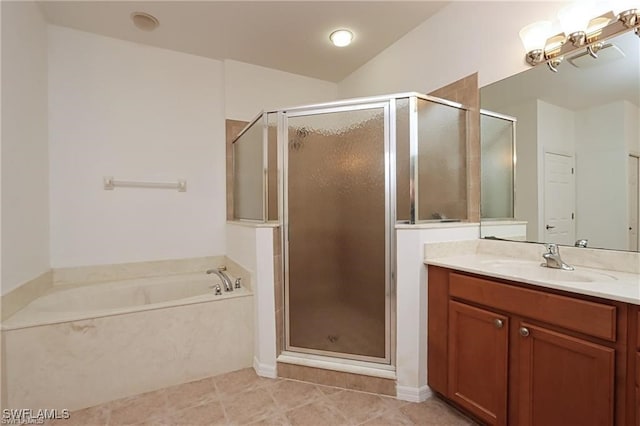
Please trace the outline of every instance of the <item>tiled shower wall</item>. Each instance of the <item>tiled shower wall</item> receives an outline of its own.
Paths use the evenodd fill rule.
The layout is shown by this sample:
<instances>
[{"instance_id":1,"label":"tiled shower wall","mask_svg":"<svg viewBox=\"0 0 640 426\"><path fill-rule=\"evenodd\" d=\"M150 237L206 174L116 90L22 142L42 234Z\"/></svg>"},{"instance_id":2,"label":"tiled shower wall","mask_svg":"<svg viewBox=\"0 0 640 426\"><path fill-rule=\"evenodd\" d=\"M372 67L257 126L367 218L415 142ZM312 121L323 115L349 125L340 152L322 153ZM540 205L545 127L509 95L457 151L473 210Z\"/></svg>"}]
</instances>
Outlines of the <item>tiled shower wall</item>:
<instances>
[{"instance_id":1,"label":"tiled shower wall","mask_svg":"<svg viewBox=\"0 0 640 426\"><path fill-rule=\"evenodd\" d=\"M467 129L467 219L470 222L480 222L480 182L481 178L480 171L480 99L478 85L478 75L475 73L428 94L430 95L456 102L461 104L468 108L469 114Z\"/></svg>"}]
</instances>

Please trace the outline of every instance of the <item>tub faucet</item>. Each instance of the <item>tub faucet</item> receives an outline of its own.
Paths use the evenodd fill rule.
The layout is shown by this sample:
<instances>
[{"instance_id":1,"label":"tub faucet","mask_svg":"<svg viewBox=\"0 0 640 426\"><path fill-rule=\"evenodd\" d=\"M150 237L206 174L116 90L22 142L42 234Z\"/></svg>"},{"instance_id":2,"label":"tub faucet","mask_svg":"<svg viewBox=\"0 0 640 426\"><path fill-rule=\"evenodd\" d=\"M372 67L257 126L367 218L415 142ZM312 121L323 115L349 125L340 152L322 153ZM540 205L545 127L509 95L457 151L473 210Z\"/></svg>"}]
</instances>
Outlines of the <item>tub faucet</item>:
<instances>
[{"instance_id":1,"label":"tub faucet","mask_svg":"<svg viewBox=\"0 0 640 426\"><path fill-rule=\"evenodd\" d=\"M545 244L545 246L548 251L542 255L545 260L545 263L542 263L541 266L546 267L571 271L575 268L567 264L560 258L559 248L557 244Z\"/></svg>"},{"instance_id":2,"label":"tub faucet","mask_svg":"<svg viewBox=\"0 0 640 426\"><path fill-rule=\"evenodd\" d=\"M575 242L575 246L578 247L582 248L586 248L588 244L588 240L586 239L579 239Z\"/></svg>"},{"instance_id":3,"label":"tub faucet","mask_svg":"<svg viewBox=\"0 0 640 426\"><path fill-rule=\"evenodd\" d=\"M226 271L226 267L220 267L216 269L210 269L205 272L208 274L214 274L218 276L221 280L224 286L225 292L228 292L233 291L233 285L229 277L223 272Z\"/></svg>"}]
</instances>

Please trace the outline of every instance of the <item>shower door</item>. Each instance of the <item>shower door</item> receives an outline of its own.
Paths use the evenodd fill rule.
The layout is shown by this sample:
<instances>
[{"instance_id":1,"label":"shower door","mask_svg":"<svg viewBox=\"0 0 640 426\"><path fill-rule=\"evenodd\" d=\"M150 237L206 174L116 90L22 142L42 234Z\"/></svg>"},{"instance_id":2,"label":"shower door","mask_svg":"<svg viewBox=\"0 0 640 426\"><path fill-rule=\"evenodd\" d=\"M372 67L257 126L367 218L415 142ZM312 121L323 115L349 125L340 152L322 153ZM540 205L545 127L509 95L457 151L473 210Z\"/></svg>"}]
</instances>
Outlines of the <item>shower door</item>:
<instances>
[{"instance_id":1,"label":"shower door","mask_svg":"<svg viewBox=\"0 0 640 426\"><path fill-rule=\"evenodd\" d=\"M282 139L284 143L284 184L285 312L286 350L290 351L390 364L390 285L391 281L390 248L390 202L389 119L390 107L388 102L285 113Z\"/></svg>"}]
</instances>

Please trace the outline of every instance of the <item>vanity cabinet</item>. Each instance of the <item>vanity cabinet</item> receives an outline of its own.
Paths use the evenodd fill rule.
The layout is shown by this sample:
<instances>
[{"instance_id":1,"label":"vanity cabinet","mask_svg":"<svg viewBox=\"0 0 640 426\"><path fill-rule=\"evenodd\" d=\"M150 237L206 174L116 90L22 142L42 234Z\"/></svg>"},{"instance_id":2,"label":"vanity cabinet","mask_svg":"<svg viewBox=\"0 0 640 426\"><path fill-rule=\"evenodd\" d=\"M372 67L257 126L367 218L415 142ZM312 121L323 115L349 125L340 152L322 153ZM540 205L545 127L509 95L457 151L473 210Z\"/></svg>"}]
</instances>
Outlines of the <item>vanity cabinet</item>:
<instances>
[{"instance_id":1,"label":"vanity cabinet","mask_svg":"<svg viewBox=\"0 0 640 426\"><path fill-rule=\"evenodd\" d=\"M640 308L636 307L635 309L637 312L637 320L635 324L636 332L636 344L635 348L637 351L635 355L635 407L636 425L640 426Z\"/></svg>"},{"instance_id":2,"label":"vanity cabinet","mask_svg":"<svg viewBox=\"0 0 640 426\"><path fill-rule=\"evenodd\" d=\"M495 425L633 425L631 410L626 406L630 390L627 363L628 317L630 313L626 304L544 289L513 282L477 276L429 265L428 300L428 385L435 391L486 424Z\"/></svg>"},{"instance_id":3,"label":"vanity cabinet","mask_svg":"<svg viewBox=\"0 0 640 426\"><path fill-rule=\"evenodd\" d=\"M454 301L449 301L449 356L448 360L449 388L449 395L454 402L472 412L490 424L505 424L507 408L508 340L509 320L507 316Z\"/></svg>"}]
</instances>

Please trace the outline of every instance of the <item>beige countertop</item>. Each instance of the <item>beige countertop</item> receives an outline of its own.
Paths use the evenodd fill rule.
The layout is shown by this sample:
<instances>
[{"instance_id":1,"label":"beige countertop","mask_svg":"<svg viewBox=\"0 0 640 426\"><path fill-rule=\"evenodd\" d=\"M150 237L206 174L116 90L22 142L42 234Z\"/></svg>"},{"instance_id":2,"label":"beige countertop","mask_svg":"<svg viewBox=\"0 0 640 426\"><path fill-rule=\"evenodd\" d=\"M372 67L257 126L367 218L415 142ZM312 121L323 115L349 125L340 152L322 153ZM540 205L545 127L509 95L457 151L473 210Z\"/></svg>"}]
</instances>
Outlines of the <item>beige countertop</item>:
<instances>
[{"instance_id":1,"label":"beige countertop","mask_svg":"<svg viewBox=\"0 0 640 426\"><path fill-rule=\"evenodd\" d=\"M625 268L621 270L605 269L600 266L593 267L586 262L580 262L575 253L566 257L577 260L572 265L576 270L570 271L541 267L543 247L532 245L523 250L521 246L504 246L497 250L496 241L485 245L481 239L474 242L425 244L425 264L443 267L470 273L548 288L640 305L640 274ZM523 244L521 243L505 243L509 244ZM580 263L588 264L583 267ZM569 249L564 250L569 254Z\"/></svg>"}]
</instances>

